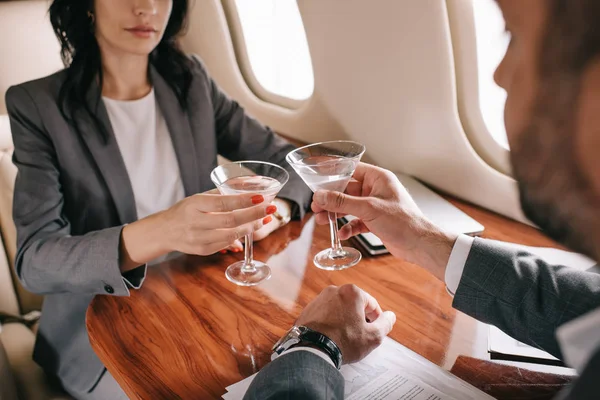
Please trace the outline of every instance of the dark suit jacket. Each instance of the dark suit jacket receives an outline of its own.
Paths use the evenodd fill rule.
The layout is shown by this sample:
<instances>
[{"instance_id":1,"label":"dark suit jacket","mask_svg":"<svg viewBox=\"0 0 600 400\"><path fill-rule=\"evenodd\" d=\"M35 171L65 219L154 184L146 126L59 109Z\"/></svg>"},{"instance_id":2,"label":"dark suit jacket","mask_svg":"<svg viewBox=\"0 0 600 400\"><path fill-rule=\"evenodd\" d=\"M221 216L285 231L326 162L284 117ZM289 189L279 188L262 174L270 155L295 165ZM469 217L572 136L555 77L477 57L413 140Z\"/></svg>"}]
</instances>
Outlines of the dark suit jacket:
<instances>
[{"instance_id":1,"label":"dark suit jacket","mask_svg":"<svg viewBox=\"0 0 600 400\"><path fill-rule=\"evenodd\" d=\"M508 247L499 242L476 239L469 254L462 277L453 302L455 308L482 321L496 326L520 341L542 349L558 357L562 356L555 334L558 327L600 306L600 274L580 271L563 266L551 265L531 254ZM280 357L265 367L255 378L244 400L262 399L274 400L279 399L337 399L344 390L344 379L336 369L314 354L295 352ZM600 399L600 349L598 349L575 384L559 395L560 399L577 400Z\"/></svg>"},{"instance_id":2,"label":"dark suit jacket","mask_svg":"<svg viewBox=\"0 0 600 400\"><path fill-rule=\"evenodd\" d=\"M80 114L76 117L81 134L66 122L58 108L57 97L66 73L62 71L46 78L9 88L6 98L15 147L14 162L18 168L14 198L14 218L17 230L16 271L25 288L32 292L46 295L33 357L46 371L59 377L65 386L82 393L93 387L104 368L90 346L85 325L86 309L94 296L100 294L124 296L130 294L119 269L119 246L122 226L137 219L133 192L98 86L93 86L89 91L88 102L109 134L108 143L104 144L91 119ZM255 120L247 116L242 108L223 93L209 76L199 60L194 59L193 78L189 92L187 112L182 109L174 93L154 68L149 70L158 103L167 123L177 157L186 196L215 188L208 175L217 164L217 153L234 160L248 159L270 161L285 167L290 173L290 181L278 196L294 201L297 218L310 206L311 192L285 161L285 155L294 148ZM127 278L135 286L139 285L145 274L145 266L128 273Z\"/></svg>"}]
</instances>

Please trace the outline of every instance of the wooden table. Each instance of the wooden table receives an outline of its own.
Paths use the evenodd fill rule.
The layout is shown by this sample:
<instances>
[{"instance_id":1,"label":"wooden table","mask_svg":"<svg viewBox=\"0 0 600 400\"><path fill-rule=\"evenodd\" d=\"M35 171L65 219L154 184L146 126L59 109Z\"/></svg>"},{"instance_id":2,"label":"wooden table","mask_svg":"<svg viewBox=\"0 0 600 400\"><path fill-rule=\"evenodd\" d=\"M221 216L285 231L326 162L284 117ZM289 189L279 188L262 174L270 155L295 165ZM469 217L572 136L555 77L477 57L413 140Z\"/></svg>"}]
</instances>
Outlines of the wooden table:
<instances>
[{"instance_id":1,"label":"wooden table","mask_svg":"<svg viewBox=\"0 0 600 400\"><path fill-rule=\"evenodd\" d=\"M259 260L268 260L273 272L271 280L255 288L238 287L227 280L224 274L226 266L242 257L238 254L203 257L184 256L151 268L141 290L133 290L130 297L97 296L88 309L87 326L91 343L96 353L131 399L218 399L225 391L225 387L255 373L269 361L271 346L294 322L302 308L326 286L355 283L376 297L384 310L393 310L398 318L390 337L446 369L451 369L459 354L487 360L487 331L484 325L453 309L444 284L417 266L397 260L390 256L365 257L357 267L338 272L321 271L312 265L313 255L330 245L328 227L316 226L310 216L303 221L290 224L256 246L255 257ZM557 247L555 243L532 228L458 201L451 201L485 226L485 237L531 245Z\"/></svg>"}]
</instances>

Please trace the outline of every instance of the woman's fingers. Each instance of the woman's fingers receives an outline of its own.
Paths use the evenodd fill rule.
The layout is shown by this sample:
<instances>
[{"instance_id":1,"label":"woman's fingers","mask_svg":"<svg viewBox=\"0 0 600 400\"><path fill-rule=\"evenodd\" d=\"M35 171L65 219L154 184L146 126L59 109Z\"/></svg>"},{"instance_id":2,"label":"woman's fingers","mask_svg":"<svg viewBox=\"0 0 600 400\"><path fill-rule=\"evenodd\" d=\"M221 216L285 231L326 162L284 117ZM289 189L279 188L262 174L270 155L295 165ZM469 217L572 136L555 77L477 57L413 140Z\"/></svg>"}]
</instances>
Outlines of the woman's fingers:
<instances>
[{"instance_id":1,"label":"woman's fingers","mask_svg":"<svg viewBox=\"0 0 600 400\"><path fill-rule=\"evenodd\" d=\"M204 240L204 246L208 249L213 249L213 253L226 247L245 236L258 230L271 221L272 217L269 216L263 219L242 225L234 228L220 229L216 229L206 236ZM223 246L215 248L216 244L226 243L226 246ZM206 254L212 254L211 252Z\"/></svg>"},{"instance_id":2,"label":"woman's fingers","mask_svg":"<svg viewBox=\"0 0 600 400\"><path fill-rule=\"evenodd\" d=\"M257 242L262 240L269 236L272 233L283 226L285 225L278 219L273 217L272 221L267 224L266 224L258 231L254 233L254 241Z\"/></svg>"},{"instance_id":3,"label":"woman's fingers","mask_svg":"<svg viewBox=\"0 0 600 400\"><path fill-rule=\"evenodd\" d=\"M185 252L201 255L213 254L224 250L241 251L243 248L240 241L244 236L258 230L269 223L274 219L271 215L277 211L277 207L270 204L263 195L236 195L228 196L218 194L215 190L192 196L179 203L175 214L184 226L184 234L179 247Z\"/></svg>"},{"instance_id":4,"label":"woman's fingers","mask_svg":"<svg viewBox=\"0 0 600 400\"><path fill-rule=\"evenodd\" d=\"M237 253L241 252L245 249L244 248L240 240L236 240L233 244L226 246L224 249L220 250L221 255L222 254L226 254L229 252Z\"/></svg>"},{"instance_id":5,"label":"woman's fingers","mask_svg":"<svg viewBox=\"0 0 600 400\"><path fill-rule=\"evenodd\" d=\"M264 196L257 194L222 195L217 192L211 191L204 193L190 196L190 204L193 209L200 212L227 212L252 207L265 202Z\"/></svg>"},{"instance_id":6,"label":"woman's fingers","mask_svg":"<svg viewBox=\"0 0 600 400\"><path fill-rule=\"evenodd\" d=\"M213 231L207 235L205 230L199 239L195 241L196 245L193 250L194 253L200 255L207 255L214 254L228 247L245 236L256 231L269 222L272 217L266 217L265 219L246 224L235 228L223 229L218 229Z\"/></svg>"},{"instance_id":7,"label":"woman's fingers","mask_svg":"<svg viewBox=\"0 0 600 400\"><path fill-rule=\"evenodd\" d=\"M240 240L236 240L229 248L233 250L234 251L243 251L244 248L241 241Z\"/></svg>"},{"instance_id":8,"label":"woman's fingers","mask_svg":"<svg viewBox=\"0 0 600 400\"><path fill-rule=\"evenodd\" d=\"M226 242L221 242L219 243L212 243L204 247L201 252L198 252L199 255L209 255L217 253L223 254L227 254L228 250L231 246Z\"/></svg>"},{"instance_id":9,"label":"woman's fingers","mask_svg":"<svg viewBox=\"0 0 600 400\"><path fill-rule=\"evenodd\" d=\"M264 205L260 205L251 207L232 211L223 213L204 213L198 221L198 226L205 229L213 229L234 228L266 217L273 214L277 211L277 207L273 205Z\"/></svg>"}]
</instances>

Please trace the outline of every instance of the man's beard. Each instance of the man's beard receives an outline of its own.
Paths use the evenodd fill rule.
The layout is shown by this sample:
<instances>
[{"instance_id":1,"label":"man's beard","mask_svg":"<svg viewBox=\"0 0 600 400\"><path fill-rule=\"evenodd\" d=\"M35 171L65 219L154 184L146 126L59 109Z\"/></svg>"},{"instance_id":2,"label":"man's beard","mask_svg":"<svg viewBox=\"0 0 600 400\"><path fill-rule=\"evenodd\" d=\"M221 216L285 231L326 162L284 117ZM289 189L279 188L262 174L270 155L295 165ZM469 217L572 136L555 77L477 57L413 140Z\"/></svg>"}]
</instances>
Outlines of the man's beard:
<instances>
[{"instance_id":1,"label":"man's beard","mask_svg":"<svg viewBox=\"0 0 600 400\"><path fill-rule=\"evenodd\" d=\"M565 97L571 97L573 104L577 104L577 96L573 91L571 96L562 96L562 101L555 97L543 97L535 108L531 122L525 132L520 135L510 150L515 174L519 185L521 206L526 216L550 237L574 250L590 256L596 260L600 260L600 211L593 188L579 168L574 148L576 134L574 120L575 113L570 114L568 110L575 111L577 106L565 107Z\"/></svg>"},{"instance_id":2,"label":"man's beard","mask_svg":"<svg viewBox=\"0 0 600 400\"><path fill-rule=\"evenodd\" d=\"M526 217L554 240L567 246L577 251L583 252L585 250L579 247L580 242L574 238L577 236L572 225L573 221L560 208L560 198L554 198L552 202L538 197L528 189L531 187L525 182L519 181L520 201L522 209Z\"/></svg>"}]
</instances>

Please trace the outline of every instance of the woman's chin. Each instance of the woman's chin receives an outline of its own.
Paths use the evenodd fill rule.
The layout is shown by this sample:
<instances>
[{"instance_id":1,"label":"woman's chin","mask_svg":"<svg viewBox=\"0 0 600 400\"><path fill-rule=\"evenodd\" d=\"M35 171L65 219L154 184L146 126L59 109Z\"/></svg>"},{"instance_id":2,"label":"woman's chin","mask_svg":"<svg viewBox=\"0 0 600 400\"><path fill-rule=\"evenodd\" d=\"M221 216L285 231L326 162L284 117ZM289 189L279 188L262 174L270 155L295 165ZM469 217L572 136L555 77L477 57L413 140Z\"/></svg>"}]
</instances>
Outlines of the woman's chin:
<instances>
[{"instance_id":1,"label":"woman's chin","mask_svg":"<svg viewBox=\"0 0 600 400\"><path fill-rule=\"evenodd\" d=\"M133 56L147 56L157 47L158 43L154 41L146 40L137 40L132 43L128 43L128 45L123 47L122 49L124 53L127 53Z\"/></svg>"}]
</instances>

